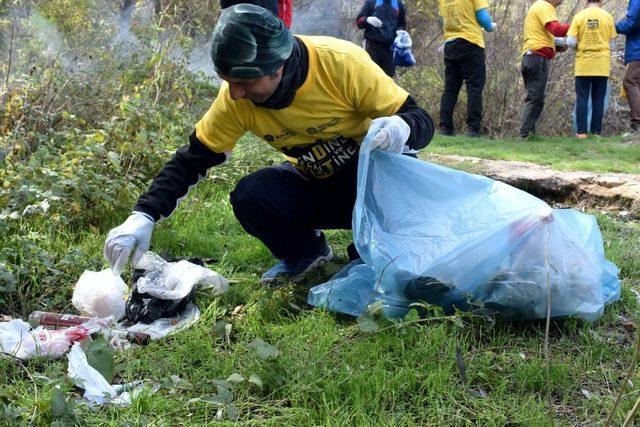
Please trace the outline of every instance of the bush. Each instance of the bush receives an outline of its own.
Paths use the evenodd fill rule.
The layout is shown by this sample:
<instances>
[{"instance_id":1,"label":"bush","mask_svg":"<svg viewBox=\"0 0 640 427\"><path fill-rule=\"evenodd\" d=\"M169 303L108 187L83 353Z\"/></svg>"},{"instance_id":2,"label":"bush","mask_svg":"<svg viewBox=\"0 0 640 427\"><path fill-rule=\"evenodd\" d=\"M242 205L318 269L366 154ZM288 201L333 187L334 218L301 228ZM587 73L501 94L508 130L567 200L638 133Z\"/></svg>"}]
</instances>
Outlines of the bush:
<instances>
[{"instance_id":1,"label":"bush","mask_svg":"<svg viewBox=\"0 0 640 427\"><path fill-rule=\"evenodd\" d=\"M9 86L0 86L0 232L4 236L0 251L0 304L6 304L10 312L26 314L35 307L63 307L67 304L69 287L84 268L101 268L102 262L96 254L88 254L79 246L87 231L100 236L132 207L139 195L178 146L186 144L196 121L209 106L217 91L210 83L200 81L186 69L189 50L195 43L173 24L164 26L161 20L135 30L137 44L123 56L107 43L109 32L93 37L90 29L77 35L74 29L83 29L86 22L109 26L96 20L99 10L94 2L82 0L65 0L64 5L53 2L42 2L42 8L24 12L23 17L14 19L17 38L13 41L12 66L0 65L0 69L9 73ZM33 17L45 16L61 38L66 49L53 54L47 50L46 41L34 31ZM83 59L67 60L69 55L81 55ZM86 36L92 37L95 44L87 44ZM70 68L69 63L81 64Z\"/></svg>"}]
</instances>

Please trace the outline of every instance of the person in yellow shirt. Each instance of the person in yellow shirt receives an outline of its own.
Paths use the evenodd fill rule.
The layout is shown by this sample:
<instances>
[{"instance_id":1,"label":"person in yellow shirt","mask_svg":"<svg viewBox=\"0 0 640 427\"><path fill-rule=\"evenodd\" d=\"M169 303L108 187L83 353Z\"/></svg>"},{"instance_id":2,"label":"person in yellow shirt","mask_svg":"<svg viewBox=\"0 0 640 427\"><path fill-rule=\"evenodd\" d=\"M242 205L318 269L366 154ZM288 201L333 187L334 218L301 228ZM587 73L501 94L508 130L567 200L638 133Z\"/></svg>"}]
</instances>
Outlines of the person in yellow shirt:
<instances>
[{"instance_id":1,"label":"person in yellow shirt","mask_svg":"<svg viewBox=\"0 0 640 427\"><path fill-rule=\"evenodd\" d=\"M567 35L567 44L571 47L576 47L575 72L577 138L587 138L588 106L589 97L591 97L592 107L592 114L589 132L596 135L601 134L607 83L610 73L611 59L611 41L617 36L613 18L610 14L601 8L601 2L597 0L587 0L587 7L576 15L573 19Z\"/></svg>"},{"instance_id":2,"label":"person in yellow shirt","mask_svg":"<svg viewBox=\"0 0 640 427\"><path fill-rule=\"evenodd\" d=\"M440 20L444 31L444 39L445 85L440 106L440 133L447 136L454 135L453 115L462 84L466 81L467 97L467 136L474 137L480 136L482 113L482 94L486 80L485 47L482 30L493 31L496 27L488 11L488 4L486 0L440 0L439 7Z\"/></svg>"},{"instance_id":3,"label":"person in yellow shirt","mask_svg":"<svg viewBox=\"0 0 640 427\"><path fill-rule=\"evenodd\" d=\"M206 175L209 168L222 163L227 159L244 133L250 131L285 156L285 164L259 170L241 179L229 197L234 213L245 230L262 241L279 261L261 277L264 284L282 278L295 281L317 266L331 259L332 252L321 229L350 229L356 194L357 163L360 144L368 134L373 148L398 153L414 153L428 144L433 137L433 123L428 113L374 63L365 50L349 42L328 37L294 36L272 12L254 5L240 4L223 10L214 31L211 53L215 70L224 81L210 109L196 125L188 145L179 149L154 180L148 192L139 198L133 212L124 223L110 231L104 246L105 259L118 275L124 268L131 254L133 266L149 246L155 221L170 215L189 188Z\"/></svg>"},{"instance_id":4,"label":"person in yellow shirt","mask_svg":"<svg viewBox=\"0 0 640 427\"><path fill-rule=\"evenodd\" d=\"M524 40L522 54L521 72L526 90L526 96L523 110L519 137L524 138L536 133L536 125L544 107L546 87L550 68L549 61L556 55L556 47L554 37L561 38L565 37L570 24L558 22L556 7L562 4L562 0L536 0L529 9L524 23L523 34Z\"/></svg>"}]
</instances>

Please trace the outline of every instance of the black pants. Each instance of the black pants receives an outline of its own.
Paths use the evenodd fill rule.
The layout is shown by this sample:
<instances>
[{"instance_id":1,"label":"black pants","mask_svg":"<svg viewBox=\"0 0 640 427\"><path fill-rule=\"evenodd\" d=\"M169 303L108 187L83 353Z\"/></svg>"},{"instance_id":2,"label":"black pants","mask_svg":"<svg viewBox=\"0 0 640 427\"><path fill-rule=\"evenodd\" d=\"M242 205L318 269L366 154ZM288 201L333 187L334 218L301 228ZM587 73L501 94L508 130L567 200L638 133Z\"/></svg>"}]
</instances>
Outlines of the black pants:
<instances>
[{"instance_id":1,"label":"black pants","mask_svg":"<svg viewBox=\"0 0 640 427\"><path fill-rule=\"evenodd\" d=\"M589 95L591 97L592 105L592 114L591 119L590 132L594 134L600 134L602 130L602 124L607 84L608 78L599 76L586 76L584 77L578 76L575 78L576 100L576 115L577 133L582 134L587 134L588 104Z\"/></svg>"},{"instance_id":2,"label":"black pants","mask_svg":"<svg viewBox=\"0 0 640 427\"><path fill-rule=\"evenodd\" d=\"M356 196L357 174L357 159L352 163L333 176L325 179L308 179L300 175L291 164L286 163L279 166L262 169L241 179L229 196L236 217L247 232L262 241L277 259L297 260L310 257L317 254L324 247L325 239L318 229L352 229L352 213Z\"/></svg>"},{"instance_id":3,"label":"black pants","mask_svg":"<svg viewBox=\"0 0 640 427\"><path fill-rule=\"evenodd\" d=\"M522 115L521 126L519 133L520 138L536 133L536 124L544 107L546 87L549 75L549 59L543 57L538 55L533 54L531 55L524 55L522 59L521 71L526 91L526 96Z\"/></svg>"},{"instance_id":4,"label":"black pants","mask_svg":"<svg viewBox=\"0 0 640 427\"><path fill-rule=\"evenodd\" d=\"M393 61L393 55L392 44L387 44L367 39L365 39L365 49L375 63L390 77L394 77L396 68Z\"/></svg>"},{"instance_id":5,"label":"black pants","mask_svg":"<svg viewBox=\"0 0 640 427\"><path fill-rule=\"evenodd\" d=\"M463 82L466 82L467 98L467 130L479 132L482 118L482 94L486 80L485 51L484 49L464 39L457 39L447 43L444 49L445 73L445 86L440 105L440 128L454 132L453 117L454 111Z\"/></svg>"}]
</instances>

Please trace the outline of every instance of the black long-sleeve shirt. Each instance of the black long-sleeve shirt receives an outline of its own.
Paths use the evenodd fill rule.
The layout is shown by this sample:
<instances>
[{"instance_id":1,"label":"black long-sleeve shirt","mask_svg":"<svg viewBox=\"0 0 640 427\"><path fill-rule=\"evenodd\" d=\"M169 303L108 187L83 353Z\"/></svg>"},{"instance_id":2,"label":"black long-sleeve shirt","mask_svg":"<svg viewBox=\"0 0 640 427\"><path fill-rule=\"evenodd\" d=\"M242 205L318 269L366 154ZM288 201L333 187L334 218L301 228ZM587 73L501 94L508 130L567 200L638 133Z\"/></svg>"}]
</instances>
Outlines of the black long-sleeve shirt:
<instances>
[{"instance_id":1,"label":"black long-sleeve shirt","mask_svg":"<svg viewBox=\"0 0 640 427\"><path fill-rule=\"evenodd\" d=\"M396 37L396 30L406 30L406 20L404 4L401 0L366 0L356 18L356 24L360 29L364 29L364 38L370 40L385 44L391 45ZM374 16L381 20L382 26L377 28L367 23L365 19L370 16Z\"/></svg>"}]
</instances>

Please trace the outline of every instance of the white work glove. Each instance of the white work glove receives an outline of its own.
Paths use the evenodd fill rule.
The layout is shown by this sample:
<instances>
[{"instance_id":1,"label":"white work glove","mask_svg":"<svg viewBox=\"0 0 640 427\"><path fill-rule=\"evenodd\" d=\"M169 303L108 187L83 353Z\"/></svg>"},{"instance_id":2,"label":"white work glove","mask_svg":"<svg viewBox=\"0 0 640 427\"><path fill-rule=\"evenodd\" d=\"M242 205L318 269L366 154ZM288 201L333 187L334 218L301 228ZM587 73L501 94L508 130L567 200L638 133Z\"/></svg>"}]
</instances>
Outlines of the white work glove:
<instances>
[{"instance_id":1,"label":"white work glove","mask_svg":"<svg viewBox=\"0 0 640 427\"><path fill-rule=\"evenodd\" d=\"M403 119L395 115L388 117L383 117L375 119L370 123L367 138L372 137L372 149L379 148L386 151L396 153L402 153L411 131L409 126Z\"/></svg>"},{"instance_id":2,"label":"white work glove","mask_svg":"<svg viewBox=\"0 0 640 427\"><path fill-rule=\"evenodd\" d=\"M376 28L378 28L382 27L383 24L381 20L378 18L374 16L370 16L366 18L366 22L370 25Z\"/></svg>"},{"instance_id":3,"label":"white work glove","mask_svg":"<svg viewBox=\"0 0 640 427\"><path fill-rule=\"evenodd\" d=\"M554 43L556 47L567 47L567 39L564 37L554 37Z\"/></svg>"},{"instance_id":4,"label":"white work glove","mask_svg":"<svg viewBox=\"0 0 640 427\"><path fill-rule=\"evenodd\" d=\"M132 252L133 252L131 263L134 268L137 264L142 255L149 249L154 223L153 219L148 215L144 213L134 211L125 221L124 223L109 231L104 247L104 257L109 264L114 274L119 275L121 274Z\"/></svg>"},{"instance_id":5,"label":"white work glove","mask_svg":"<svg viewBox=\"0 0 640 427\"><path fill-rule=\"evenodd\" d=\"M493 22L491 25L491 30L492 32L496 30L497 26L497 23Z\"/></svg>"}]
</instances>

